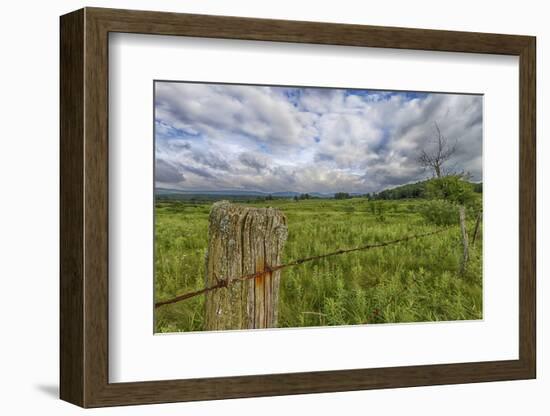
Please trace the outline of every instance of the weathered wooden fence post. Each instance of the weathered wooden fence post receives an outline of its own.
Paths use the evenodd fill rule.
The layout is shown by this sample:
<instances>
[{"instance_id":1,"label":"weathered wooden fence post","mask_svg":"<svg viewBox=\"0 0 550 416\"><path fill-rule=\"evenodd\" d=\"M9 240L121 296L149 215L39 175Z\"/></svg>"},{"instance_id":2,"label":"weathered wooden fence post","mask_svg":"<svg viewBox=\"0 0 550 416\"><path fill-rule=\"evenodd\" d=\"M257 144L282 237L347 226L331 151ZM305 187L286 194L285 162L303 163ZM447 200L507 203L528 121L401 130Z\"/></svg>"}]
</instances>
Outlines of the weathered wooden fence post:
<instances>
[{"instance_id":1,"label":"weathered wooden fence post","mask_svg":"<svg viewBox=\"0 0 550 416\"><path fill-rule=\"evenodd\" d=\"M209 221L208 249L206 259L206 286L217 284L220 280L234 278L255 273L280 264L284 245L287 238L286 218L282 212L273 208L253 208L232 204L227 201L222 201L214 204L211 209ZM275 271L207 293L205 303L205 330L247 329L276 327L280 275L281 271Z\"/></svg>"},{"instance_id":2,"label":"weathered wooden fence post","mask_svg":"<svg viewBox=\"0 0 550 416\"><path fill-rule=\"evenodd\" d=\"M473 233L472 240L472 246L474 246L477 238L479 227L481 221L482 215L482 211L480 210L477 216Z\"/></svg>"},{"instance_id":3,"label":"weathered wooden fence post","mask_svg":"<svg viewBox=\"0 0 550 416\"><path fill-rule=\"evenodd\" d=\"M460 271L462 275L465 272L469 258L468 236L467 234L466 221L465 206L460 204L459 209L459 216L461 232L463 248L463 253Z\"/></svg>"}]
</instances>

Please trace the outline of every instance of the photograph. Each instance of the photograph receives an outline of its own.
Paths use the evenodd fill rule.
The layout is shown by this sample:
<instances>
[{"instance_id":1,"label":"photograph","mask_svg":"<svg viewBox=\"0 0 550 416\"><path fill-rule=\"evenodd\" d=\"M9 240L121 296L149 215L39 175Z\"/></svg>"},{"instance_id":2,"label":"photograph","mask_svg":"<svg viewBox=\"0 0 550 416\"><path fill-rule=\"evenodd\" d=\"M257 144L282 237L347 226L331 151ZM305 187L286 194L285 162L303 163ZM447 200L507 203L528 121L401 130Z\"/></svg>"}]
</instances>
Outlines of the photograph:
<instances>
[{"instance_id":1,"label":"photograph","mask_svg":"<svg viewBox=\"0 0 550 416\"><path fill-rule=\"evenodd\" d=\"M234 84L177 80L154 80L154 233L154 333L167 333L461 321L483 320L483 94L307 86Z\"/></svg>"}]
</instances>

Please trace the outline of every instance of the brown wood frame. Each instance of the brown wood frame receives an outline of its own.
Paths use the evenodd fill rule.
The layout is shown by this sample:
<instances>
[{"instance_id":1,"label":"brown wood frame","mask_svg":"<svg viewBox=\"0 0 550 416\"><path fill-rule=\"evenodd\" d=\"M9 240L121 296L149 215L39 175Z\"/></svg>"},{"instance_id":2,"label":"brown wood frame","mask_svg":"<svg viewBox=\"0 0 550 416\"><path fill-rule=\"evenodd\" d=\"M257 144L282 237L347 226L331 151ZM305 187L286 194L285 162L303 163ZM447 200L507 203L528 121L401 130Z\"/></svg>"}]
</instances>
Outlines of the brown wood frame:
<instances>
[{"instance_id":1,"label":"brown wood frame","mask_svg":"<svg viewBox=\"0 0 550 416\"><path fill-rule=\"evenodd\" d=\"M63 400L85 407L92 407L342 391L536 378L536 306L535 302L536 196L535 158L536 100L536 38L524 36L444 31L199 15L92 8L85 8L60 17L60 59L61 71L60 110L61 170L60 263L60 395ZM519 56L520 76L519 135L520 177L519 360L330 371L127 383L109 383L108 375L108 39L109 32L117 32L357 46L511 55Z\"/></svg>"}]
</instances>

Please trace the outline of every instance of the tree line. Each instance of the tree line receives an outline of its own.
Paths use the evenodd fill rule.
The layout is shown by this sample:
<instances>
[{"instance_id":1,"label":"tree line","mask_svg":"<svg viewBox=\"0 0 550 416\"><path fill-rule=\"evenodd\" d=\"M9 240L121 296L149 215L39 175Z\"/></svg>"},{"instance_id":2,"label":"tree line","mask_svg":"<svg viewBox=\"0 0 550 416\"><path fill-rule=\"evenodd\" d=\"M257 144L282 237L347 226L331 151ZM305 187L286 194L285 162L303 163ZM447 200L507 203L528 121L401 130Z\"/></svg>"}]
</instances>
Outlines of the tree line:
<instances>
[{"instance_id":1,"label":"tree line","mask_svg":"<svg viewBox=\"0 0 550 416\"><path fill-rule=\"evenodd\" d=\"M435 179L429 179L427 180L421 181L411 184L404 185L391 189L387 189L377 193L366 194L366 197L372 200L392 200L407 199L426 198L430 198L428 190L430 184ZM465 186L470 188L473 193L482 193L483 186L482 183L474 183L463 180ZM452 176L460 176L458 175L449 175Z\"/></svg>"}]
</instances>

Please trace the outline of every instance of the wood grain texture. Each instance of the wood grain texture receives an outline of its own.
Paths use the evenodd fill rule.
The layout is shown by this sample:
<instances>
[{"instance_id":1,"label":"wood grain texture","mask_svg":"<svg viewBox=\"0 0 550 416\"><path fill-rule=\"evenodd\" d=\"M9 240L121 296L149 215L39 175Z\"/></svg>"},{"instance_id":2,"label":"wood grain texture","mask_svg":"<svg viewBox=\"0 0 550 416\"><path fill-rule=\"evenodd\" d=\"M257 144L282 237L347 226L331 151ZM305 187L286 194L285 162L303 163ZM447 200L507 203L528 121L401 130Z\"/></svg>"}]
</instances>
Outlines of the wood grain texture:
<instances>
[{"instance_id":1,"label":"wood grain texture","mask_svg":"<svg viewBox=\"0 0 550 416\"><path fill-rule=\"evenodd\" d=\"M334 24L90 8L86 8L61 17L61 284L61 398L81 406L89 407L341 391L534 378L536 373L535 292L536 204L535 183L535 106L535 37ZM519 360L282 374L128 383L109 383L108 374L108 32L120 32L217 38L306 43L514 55L520 57L520 259L519 282L520 287Z\"/></svg>"},{"instance_id":2,"label":"wood grain texture","mask_svg":"<svg viewBox=\"0 0 550 416\"><path fill-rule=\"evenodd\" d=\"M285 216L281 211L273 208L253 208L230 203L226 201L219 201L212 206L209 218L208 248L206 262L206 287L215 285L221 280L228 280L264 271L268 267L281 264L282 253L288 233ZM272 328L277 326L277 309L280 278L281 270L259 276L219 290L207 292L205 302L205 330L216 330Z\"/></svg>"},{"instance_id":3,"label":"wood grain texture","mask_svg":"<svg viewBox=\"0 0 550 416\"><path fill-rule=\"evenodd\" d=\"M84 213L82 208L84 192L83 174L84 170L83 145L84 116L83 111L84 74L84 11L78 11L62 19L60 23L60 151L60 398L82 406L84 397L83 382L85 371L83 356L84 342L84 324L83 305L84 301L83 274L84 235L83 220Z\"/></svg>"},{"instance_id":4,"label":"wood grain texture","mask_svg":"<svg viewBox=\"0 0 550 416\"><path fill-rule=\"evenodd\" d=\"M526 368L531 378L536 378L536 41L534 37L520 53L520 101L519 105L520 123L520 140L519 147L520 165L519 240L519 302L520 306L519 333L520 342L519 349L520 360Z\"/></svg>"},{"instance_id":5,"label":"wood grain texture","mask_svg":"<svg viewBox=\"0 0 550 416\"><path fill-rule=\"evenodd\" d=\"M343 24L250 18L143 11L133 11L112 9L86 8L87 13L102 24L105 30L113 32L137 33L199 37L322 44L350 46L362 46L405 49L430 50L495 54L507 54L518 55L528 43L530 38L525 36L434 30Z\"/></svg>"}]
</instances>

